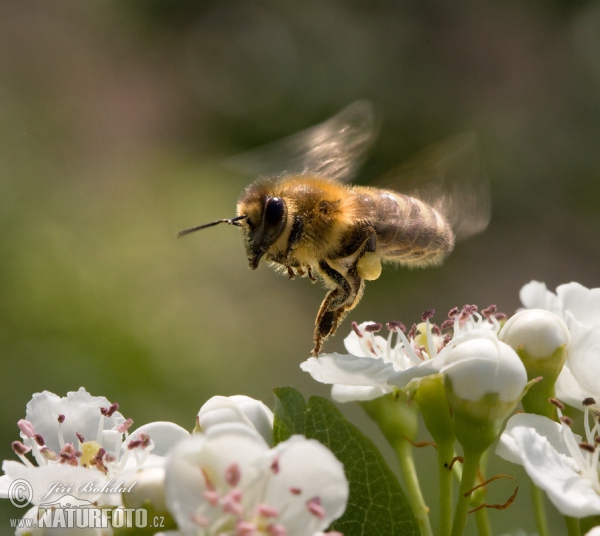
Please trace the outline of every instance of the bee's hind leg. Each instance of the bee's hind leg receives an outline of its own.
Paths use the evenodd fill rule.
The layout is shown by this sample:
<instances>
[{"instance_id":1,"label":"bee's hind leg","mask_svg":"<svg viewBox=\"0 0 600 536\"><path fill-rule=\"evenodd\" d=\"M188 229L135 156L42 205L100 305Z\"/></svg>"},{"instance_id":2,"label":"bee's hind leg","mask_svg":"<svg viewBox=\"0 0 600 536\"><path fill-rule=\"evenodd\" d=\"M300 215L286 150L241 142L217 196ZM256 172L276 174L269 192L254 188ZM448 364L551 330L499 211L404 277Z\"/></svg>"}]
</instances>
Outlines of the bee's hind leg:
<instances>
[{"instance_id":1,"label":"bee's hind leg","mask_svg":"<svg viewBox=\"0 0 600 536\"><path fill-rule=\"evenodd\" d=\"M325 275L338 286L327 294L321 305L315 322L314 343L315 345L312 351L312 356L318 356L322 348L324 341L330 336L334 334L338 327L349 311L353 309L361 298L364 287L364 282L357 274L355 269L351 269L345 276L335 270L324 261L318 266Z\"/></svg>"}]
</instances>

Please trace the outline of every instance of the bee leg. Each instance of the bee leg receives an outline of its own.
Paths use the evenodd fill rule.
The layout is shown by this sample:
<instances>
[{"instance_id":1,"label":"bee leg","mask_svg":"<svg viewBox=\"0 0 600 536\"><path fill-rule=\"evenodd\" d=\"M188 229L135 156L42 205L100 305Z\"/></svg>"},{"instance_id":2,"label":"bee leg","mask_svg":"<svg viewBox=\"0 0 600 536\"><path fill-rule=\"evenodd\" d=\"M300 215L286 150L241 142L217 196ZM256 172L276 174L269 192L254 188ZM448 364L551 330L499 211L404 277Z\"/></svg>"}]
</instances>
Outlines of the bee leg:
<instances>
[{"instance_id":1,"label":"bee leg","mask_svg":"<svg viewBox=\"0 0 600 536\"><path fill-rule=\"evenodd\" d=\"M312 283L316 283L318 280L314 275L310 266L308 266L307 270L309 279Z\"/></svg>"},{"instance_id":2,"label":"bee leg","mask_svg":"<svg viewBox=\"0 0 600 536\"><path fill-rule=\"evenodd\" d=\"M354 308L360 299L363 293L364 283L353 267L345 276L335 270L325 261L321 261L319 266L322 271L337 287L330 291L326 296L322 303L316 318L315 324L314 340L315 346L311 354L317 356L321 349L324 341L330 336L334 334L338 326L342 321L350 310Z\"/></svg>"},{"instance_id":3,"label":"bee leg","mask_svg":"<svg viewBox=\"0 0 600 536\"><path fill-rule=\"evenodd\" d=\"M288 275L289 280L290 279L294 279L295 277L294 271L293 270L290 266L286 266Z\"/></svg>"}]
</instances>

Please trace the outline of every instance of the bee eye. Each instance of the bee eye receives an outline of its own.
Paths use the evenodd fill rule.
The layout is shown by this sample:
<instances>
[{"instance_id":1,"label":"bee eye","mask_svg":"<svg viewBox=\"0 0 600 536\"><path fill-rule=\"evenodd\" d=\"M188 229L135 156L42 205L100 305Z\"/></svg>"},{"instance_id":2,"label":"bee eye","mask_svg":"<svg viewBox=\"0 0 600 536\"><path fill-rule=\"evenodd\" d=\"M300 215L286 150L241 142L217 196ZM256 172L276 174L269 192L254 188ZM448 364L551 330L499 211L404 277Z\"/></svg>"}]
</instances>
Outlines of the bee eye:
<instances>
[{"instance_id":1,"label":"bee eye","mask_svg":"<svg viewBox=\"0 0 600 536\"><path fill-rule=\"evenodd\" d=\"M285 203L283 199L279 197L272 197L267 199L265 206L264 217L264 223L266 227L270 227L279 225L282 221L285 214Z\"/></svg>"}]
</instances>

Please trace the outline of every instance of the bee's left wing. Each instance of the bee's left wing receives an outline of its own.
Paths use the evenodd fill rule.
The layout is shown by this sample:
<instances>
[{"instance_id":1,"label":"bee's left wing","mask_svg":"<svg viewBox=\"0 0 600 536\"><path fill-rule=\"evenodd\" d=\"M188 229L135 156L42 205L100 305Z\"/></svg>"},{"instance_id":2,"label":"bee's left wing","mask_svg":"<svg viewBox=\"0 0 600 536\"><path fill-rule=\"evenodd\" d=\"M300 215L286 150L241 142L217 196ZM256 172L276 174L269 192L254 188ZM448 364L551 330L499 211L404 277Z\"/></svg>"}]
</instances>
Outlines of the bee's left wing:
<instances>
[{"instance_id":1,"label":"bee's left wing","mask_svg":"<svg viewBox=\"0 0 600 536\"><path fill-rule=\"evenodd\" d=\"M473 131L453 136L420 152L383 177L380 185L420 199L434 208L445 217L452 227L457 240L462 240L481 232L487 227L491 216L491 199L489 182L481 165L476 135Z\"/></svg>"},{"instance_id":2,"label":"bee's left wing","mask_svg":"<svg viewBox=\"0 0 600 536\"><path fill-rule=\"evenodd\" d=\"M241 171L264 177L279 177L296 174L312 174L338 181L350 181L366 157L367 152L375 139L379 129L379 121L373 105L369 101L361 100L351 104L329 119L319 124L280 140L228 159L224 162Z\"/></svg>"}]
</instances>

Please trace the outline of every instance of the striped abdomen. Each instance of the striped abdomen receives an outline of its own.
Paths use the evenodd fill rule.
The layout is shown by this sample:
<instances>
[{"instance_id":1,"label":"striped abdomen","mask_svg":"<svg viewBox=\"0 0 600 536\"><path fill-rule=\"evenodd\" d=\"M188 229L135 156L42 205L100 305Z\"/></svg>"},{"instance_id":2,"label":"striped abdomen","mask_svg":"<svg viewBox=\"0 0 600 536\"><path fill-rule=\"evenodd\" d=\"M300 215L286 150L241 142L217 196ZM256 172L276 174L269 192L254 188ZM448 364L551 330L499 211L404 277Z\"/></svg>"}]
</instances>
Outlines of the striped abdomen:
<instances>
[{"instance_id":1,"label":"striped abdomen","mask_svg":"<svg viewBox=\"0 0 600 536\"><path fill-rule=\"evenodd\" d=\"M451 227L440 213L427 204L415 198L388 190L354 187L357 196L359 216L369 220L377 235L376 253L384 259L415 267L439 264L454 248L454 235Z\"/></svg>"}]
</instances>

